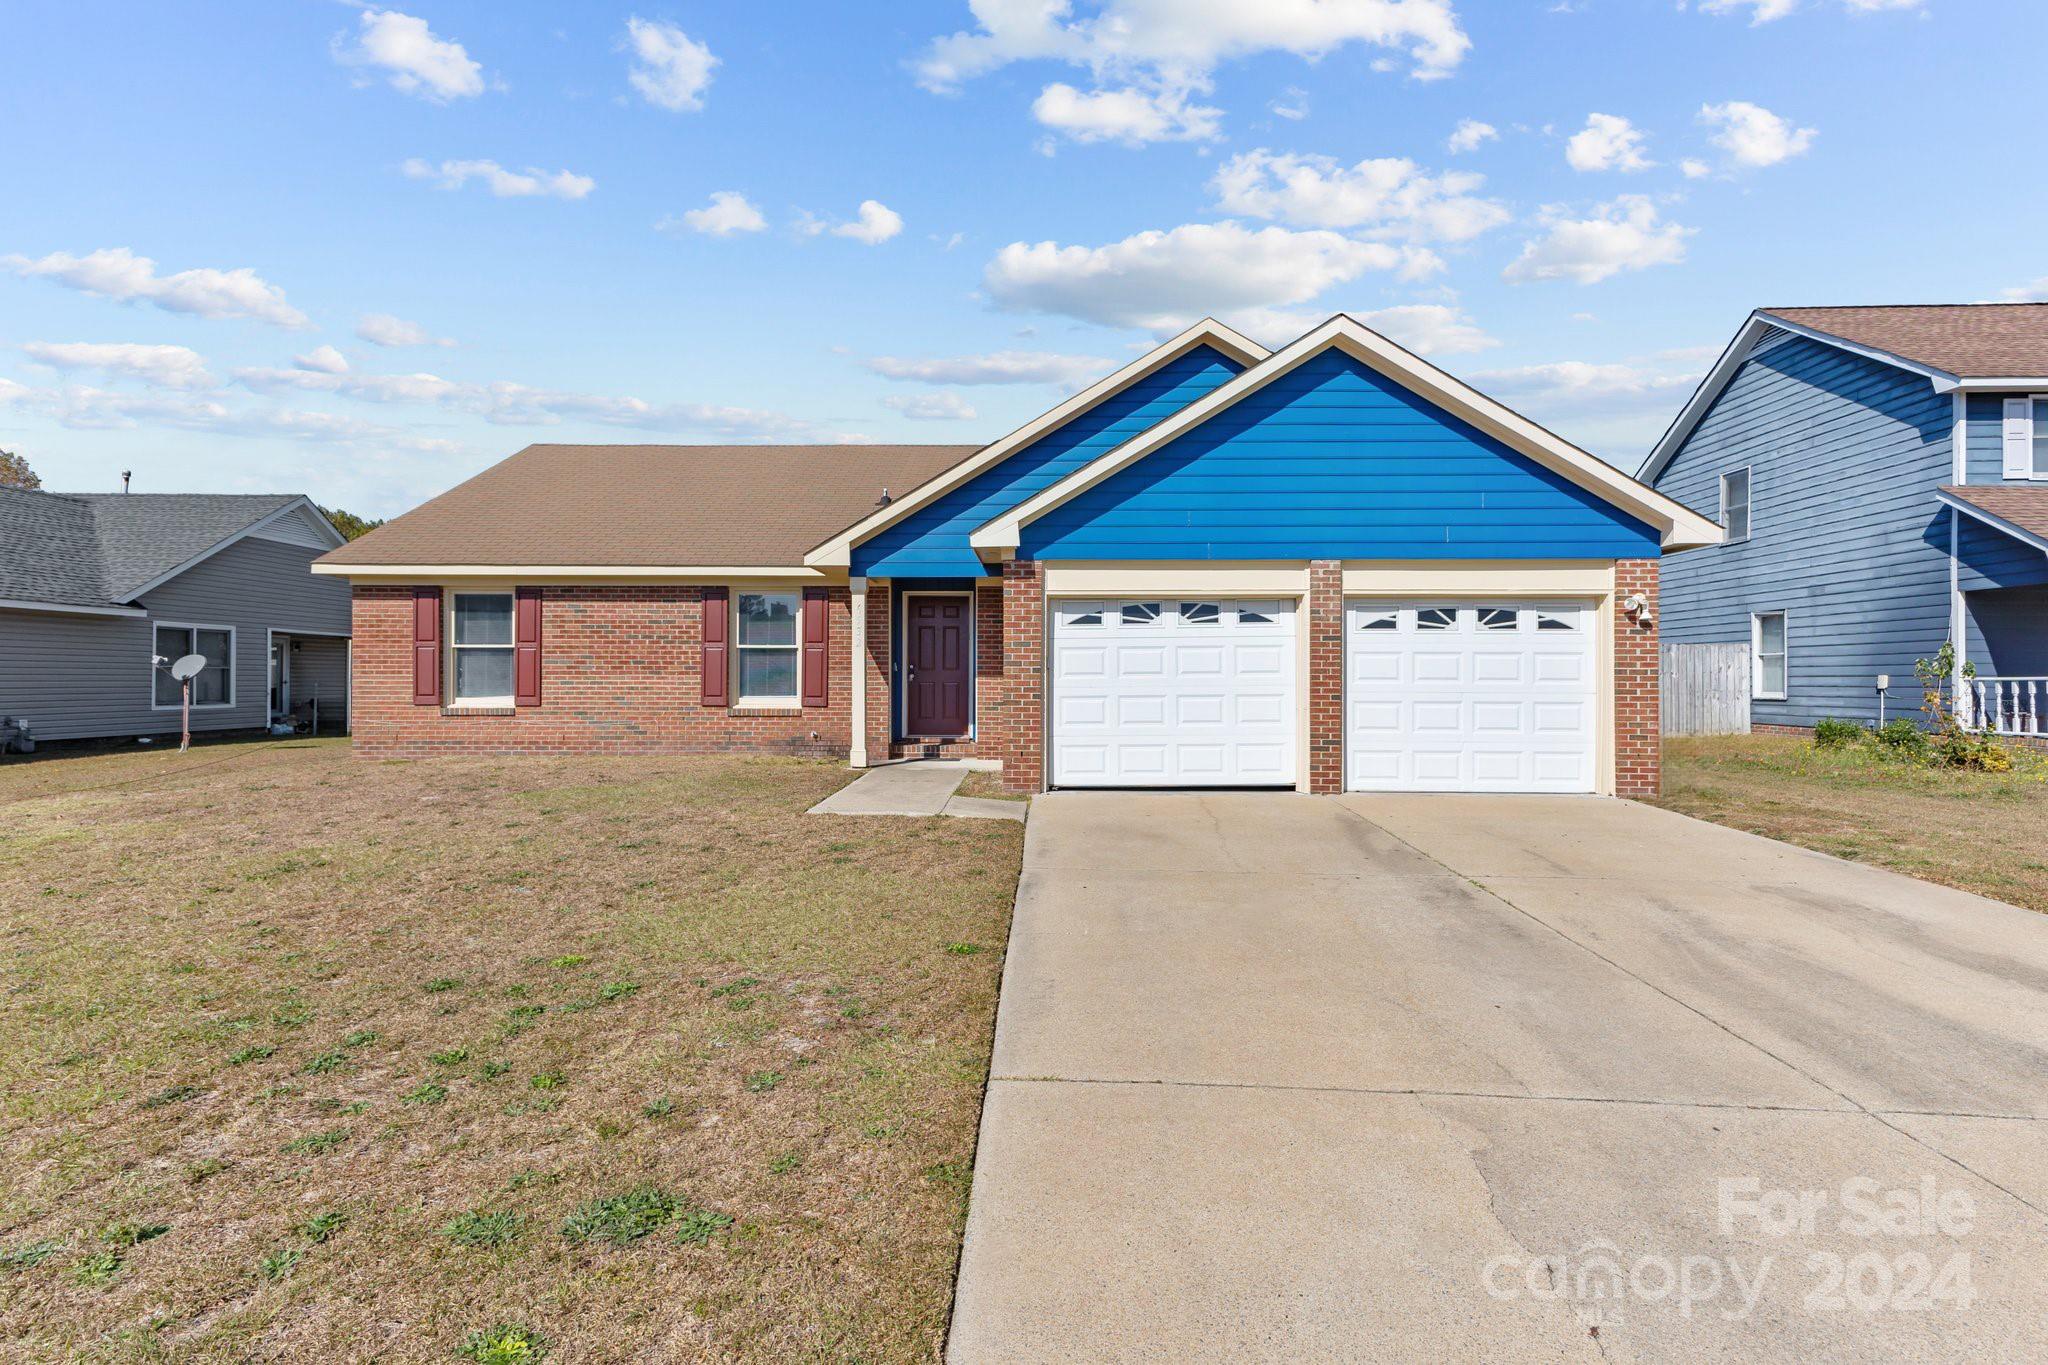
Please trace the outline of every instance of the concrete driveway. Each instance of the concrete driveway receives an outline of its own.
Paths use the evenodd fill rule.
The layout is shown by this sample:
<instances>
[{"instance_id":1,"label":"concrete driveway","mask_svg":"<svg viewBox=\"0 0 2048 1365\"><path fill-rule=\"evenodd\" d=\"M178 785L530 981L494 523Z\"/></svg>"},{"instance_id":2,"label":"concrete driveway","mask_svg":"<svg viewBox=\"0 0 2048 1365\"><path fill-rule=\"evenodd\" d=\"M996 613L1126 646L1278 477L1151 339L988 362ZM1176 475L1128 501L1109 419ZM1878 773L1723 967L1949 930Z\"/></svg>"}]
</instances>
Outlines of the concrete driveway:
<instances>
[{"instance_id":1,"label":"concrete driveway","mask_svg":"<svg viewBox=\"0 0 2048 1365\"><path fill-rule=\"evenodd\" d=\"M950 1345L953 1360L2043 1358L2048 1343L2048 918L1628 802L1589 799L1074 793L1035 803L1005 977Z\"/></svg>"}]
</instances>

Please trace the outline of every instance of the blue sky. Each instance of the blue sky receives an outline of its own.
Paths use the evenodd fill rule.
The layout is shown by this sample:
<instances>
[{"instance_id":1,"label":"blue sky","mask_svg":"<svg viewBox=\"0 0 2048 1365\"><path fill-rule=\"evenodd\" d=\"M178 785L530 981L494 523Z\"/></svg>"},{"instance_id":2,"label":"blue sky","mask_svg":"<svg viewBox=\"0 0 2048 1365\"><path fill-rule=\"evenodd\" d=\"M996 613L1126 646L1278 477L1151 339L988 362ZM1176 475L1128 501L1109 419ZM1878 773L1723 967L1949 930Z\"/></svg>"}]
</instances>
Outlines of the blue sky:
<instances>
[{"instance_id":1,"label":"blue sky","mask_svg":"<svg viewBox=\"0 0 2048 1365\"><path fill-rule=\"evenodd\" d=\"M169 6L72 2L12 6L4 110L10 207L0 225L0 446L25 453L53 489L112 489L126 468L150 491L301 491L369 515L393 515L532 441L978 441L998 436L1191 319L1212 312L1277 345L1333 310L1348 310L1613 461L1632 467L1751 306L2048 298L2048 189L2012 148L2045 114L2039 83L1996 57L2048 49L2048 6L1977 0L1015 0L606 6L407 0L390 10L313 0Z\"/></svg>"}]
</instances>

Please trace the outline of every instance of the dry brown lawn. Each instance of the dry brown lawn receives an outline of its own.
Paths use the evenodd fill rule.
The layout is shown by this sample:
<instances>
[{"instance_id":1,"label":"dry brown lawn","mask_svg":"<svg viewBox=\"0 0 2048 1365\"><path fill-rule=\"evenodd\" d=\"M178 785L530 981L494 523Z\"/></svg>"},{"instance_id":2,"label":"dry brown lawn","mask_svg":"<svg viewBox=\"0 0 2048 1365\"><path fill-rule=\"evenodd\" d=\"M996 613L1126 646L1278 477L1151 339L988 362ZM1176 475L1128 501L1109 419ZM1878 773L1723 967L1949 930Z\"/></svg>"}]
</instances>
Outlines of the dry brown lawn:
<instances>
[{"instance_id":1,"label":"dry brown lawn","mask_svg":"<svg viewBox=\"0 0 2048 1365\"><path fill-rule=\"evenodd\" d=\"M977 798L1029 801L1028 794L1009 791L1002 784L1001 773L970 769L956 795Z\"/></svg>"},{"instance_id":2,"label":"dry brown lawn","mask_svg":"<svg viewBox=\"0 0 2048 1365\"><path fill-rule=\"evenodd\" d=\"M1807 740L1764 735L1667 740L1664 747L1664 794L1655 804L1833 855L1864 862L2039 911L2048 911L2048 761L2017 750L2018 767L2008 774L1989 774L1923 767L1879 756L1868 747L1834 751L1820 750Z\"/></svg>"},{"instance_id":3,"label":"dry brown lawn","mask_svg":"<svg viewBox=\"0 0 2048 1365\"><path fill-rule=\"evenodd\" d=\"M473 1332L515 1323L546 1343L547 1360L922 1360L934 1357L948 1309L1022 831L1007 822L806 817L800 812L852 776L836 764L764 758L359 762L337 741L296 741L14 762L0 770L0 1339L11 1360L453 1360Z\"/></svg>"}]
</instances>

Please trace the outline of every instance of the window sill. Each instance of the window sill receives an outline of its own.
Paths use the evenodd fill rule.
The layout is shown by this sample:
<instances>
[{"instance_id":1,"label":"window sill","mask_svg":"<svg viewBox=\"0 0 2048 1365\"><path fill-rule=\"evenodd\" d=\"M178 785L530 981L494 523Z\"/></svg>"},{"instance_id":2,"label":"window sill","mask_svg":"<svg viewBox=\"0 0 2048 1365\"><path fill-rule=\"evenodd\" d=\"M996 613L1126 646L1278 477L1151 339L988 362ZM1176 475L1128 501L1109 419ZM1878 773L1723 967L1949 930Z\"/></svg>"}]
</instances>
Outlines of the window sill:
<instances>
[{"instance_id":1,"label":"window sill","mask_svg":"<svg viewBox=\"0 0 2048 1365\"><path fill-rule=\"evenodd\" d=\"M803 708L800 701L772 699L765 700L743 699L734 703L729 712L735 716L787 716L801 713Z\"/></svg>"},{"instance_id":2,"label":"window sill","mask_svg":"<svg viewBox=\"0 0 2048 1365\"><path fill-rule=\"evenodd\" d=\"M509 717L517 714L516 708L509 702L491 702L487 703L459 703L442 706L441 710L442 716L492 716Z\"/></svg>"}]
</instances>

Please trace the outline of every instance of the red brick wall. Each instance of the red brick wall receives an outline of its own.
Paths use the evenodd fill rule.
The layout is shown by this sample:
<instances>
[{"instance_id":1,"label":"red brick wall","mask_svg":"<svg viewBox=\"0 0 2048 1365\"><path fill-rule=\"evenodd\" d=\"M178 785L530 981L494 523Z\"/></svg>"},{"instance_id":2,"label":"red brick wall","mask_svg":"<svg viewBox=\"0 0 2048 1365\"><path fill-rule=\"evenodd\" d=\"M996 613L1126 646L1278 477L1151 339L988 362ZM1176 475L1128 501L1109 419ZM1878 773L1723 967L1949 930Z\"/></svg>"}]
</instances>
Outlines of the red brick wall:
<instances>
[{"instance_id":1,"label":"red brick wall","mask_svg":"<svg viewBox=\"0 0 2048 1365\"><path fill-rule=\"evenodd\" d=\"M983 713L981 754L1002 759L1004 787L1015 792L1043 791L1046 779L1044 685L1046 629L1043 566L1035 562L1010 560L1004 563L1000 594L1001 614L999 682L982 695L996 694L995 704Z\"/></svg>"},{"instance_id":2,"label":"red brick wall","mask_svg":"<svg viewBox=\"0 0 2048 1365\"><path fill-rule=\"evenodd\" d=\"M1626 559L1615 564L1614 656L1616 795L1624 797L1656 796L1661 791L1661 744L1658 631L1654 619L1658 611L1659 564L1656 560ZM1621 606L1632 593L1646 598L1652 623L1639 625Z\"/></svg>"},{"instance_id":3,"label":"red brick wall","mask_svg":"<svg viewBox=\"0 0 2048 1365\"><path fill-rule=\"evenodd\" d=\"M867 670L865 689L865 741L868 764L873 765L889 757L893 729L890 660L890 646L892 627L890 583L886 580L869 579L866 595L866 632L864 664Z\"/></svg>"},{"instance_id":4,"label":"red brick wall","mask_svg":"<svg viewBox=\"0 0 2048 1365\"><path fill-rule=\"evenodd\" d=\"M1308 790L1319 795L1342 792L1344 780L1343 672L1344 665L1342 564L1338 561L1311 560L1304 627L1308 632L1308 660L1309 752L1307 756Z\"/></svg>"},{"instance_id":5,"label":"red brick wall","mask_svg":"<svg viewBox=\"0 0 2048 1365\"><path fill-rule=\"evenodd\" d=\"M851 601L846 587L828 588L828 706L770 712L708 707L701 704L701 606L697 587L544 587L541 707L483 714L456 714L411 703L410 586L357 586L354 591L354 752L367 758L416 757L446 753L681 753L743 750L845 757L850 737L849 643Z\"/></svg>"}]
</instances>

